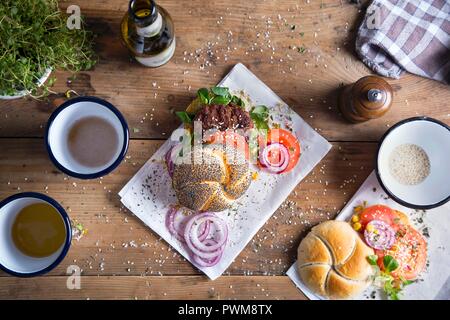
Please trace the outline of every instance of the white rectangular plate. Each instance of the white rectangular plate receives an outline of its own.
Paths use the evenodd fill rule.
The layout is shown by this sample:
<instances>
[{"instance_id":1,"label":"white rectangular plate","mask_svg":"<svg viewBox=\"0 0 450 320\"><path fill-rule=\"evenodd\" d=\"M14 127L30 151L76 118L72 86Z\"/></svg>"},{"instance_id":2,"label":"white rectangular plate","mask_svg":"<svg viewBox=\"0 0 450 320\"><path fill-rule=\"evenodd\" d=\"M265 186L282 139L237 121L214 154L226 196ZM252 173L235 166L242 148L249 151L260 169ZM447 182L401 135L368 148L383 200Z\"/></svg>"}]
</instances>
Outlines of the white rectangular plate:
<instances>
[{"instance_id":1,"label":"white rectangular plate","mask_svg":"<svg viewBox=\"0 0 450 320\"><path fill-rule=\"evenodd\" d=\"M246 194L239 200L235 209L218 213L227 223L229 228L229 238L222 257L219 263L212 267L198 268L210 278L214 280L224 272L258 231L266 222L303 178L317 165L330 149L331 145L281 100L278 96L243 65L238 63L231 71L218 85L228 87L233 91L244 91L251 99L254 104L263 104L269 107L282 106L290 113L294 132L300 141L302 153L299 163L291 172L280 175L276 175L260 172L257 180L253 181ZM122 203L148 226L192 263L188 249L170 234L165 224L165 219L169 206L177 202L172 186L171 179L168 174L164 162L164 156L170 146L170 138L160 148L119 193Z\"/></svg>"},{"instance_id":2,"label":"white rectangular plate","mask_svg":"<svg viewBox=\"0 0 450 320\"><path fill-rule=\"evenodd\" d=\"M337 217L336 220L349 221L353 213L353 207L361 205L363 201L367 201L369 205L380 204L384 204L392 208L408 214L412 222L420 230L426 227L430 236L427 240L428 259L429 264L425 271L416 282L406 287L401 299L450 299L450 252L450 214L450 207L448 204L438 208L426 211L426 213L401 206L388 197L383 191L376 178L375 172L372 172L357 192ZM295 284L309 299L315 300L322 299L307 288L301 280L297 271L295 262L286 273ZM367 299L371 298L371 292L375 290L375 299L386 299L381 290L377 290L373 287L369 287L366 291L354 299ZM417 218L423 216L423 223L417 223Z\"/></svg>"}]
</instances>

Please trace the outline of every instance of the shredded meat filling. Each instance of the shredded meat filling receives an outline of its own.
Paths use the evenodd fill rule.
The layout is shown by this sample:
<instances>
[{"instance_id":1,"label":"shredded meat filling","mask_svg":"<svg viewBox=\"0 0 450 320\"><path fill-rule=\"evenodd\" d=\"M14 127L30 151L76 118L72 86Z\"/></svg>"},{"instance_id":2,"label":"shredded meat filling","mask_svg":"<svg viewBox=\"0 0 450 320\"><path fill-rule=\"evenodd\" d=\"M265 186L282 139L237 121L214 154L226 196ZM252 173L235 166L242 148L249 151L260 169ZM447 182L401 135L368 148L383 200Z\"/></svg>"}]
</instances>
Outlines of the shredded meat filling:
<instances>
[{"instance_id":1,"label":"shredded meat filling","mask_svg":"<svg viewBox=\"0 0 450 320\"><path fill-rule=\"evenodd\" d=\"M244 110L239 106L232 104L226 106L222 105L212 105L206 106L201 110L197 114L194 119L196 121L201 121L203 130L214 129L222 131L229 129L246 129L253 128L253 123L248 112Z\"/></svg>"}]
</instances>

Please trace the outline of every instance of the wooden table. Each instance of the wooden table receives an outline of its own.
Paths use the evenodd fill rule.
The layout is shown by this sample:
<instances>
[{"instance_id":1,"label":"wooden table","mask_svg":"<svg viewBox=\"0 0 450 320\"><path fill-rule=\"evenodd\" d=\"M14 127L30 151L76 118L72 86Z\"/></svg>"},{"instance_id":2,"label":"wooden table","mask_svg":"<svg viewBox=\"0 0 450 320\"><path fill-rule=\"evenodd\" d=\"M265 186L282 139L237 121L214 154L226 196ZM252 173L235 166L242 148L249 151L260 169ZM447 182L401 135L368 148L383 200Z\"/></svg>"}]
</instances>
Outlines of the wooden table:
<instances>
[{"instance_id":1,"label":"wooden table","mask_svg":"<svg viewBox=\"0 0 450 320\"><path fill-rule=\"evenodd\" d=\"M53 88L59 94L51 96L48 102L25 99L0 102L0 199L18 192L31 191L46 193L63 204L71 217L84 225L89 231L82 239L73 241L69 254L60 266L45 276L29 279L18 279L0 273L0 298L167 299L305 299L284 274L296 258L296 247L312 225L336 215L373 169L374 155L378 139L391 125L404 118L425 114L450 124L450 87L425 79L406 74L401 80L389 80L396 92L393 109L384 118L357 125L347 124L337 112L336 94L341 84L349 84L371 72L354 55L354 38L362 13L357 6L345 0L224 1L188 1L162 0L158 2L171 13L176 26L177 44L175 55L167 65L157 69L147 69L131 61L120 40L119 23L127 8L126 0L75 0L61 3L63 9L74 3L79 5L91 28L97 34L96 50L100 58L94 70L80 73L70 84L66 81L71 74L58 71L54 73L58 80ZM237 62L242 62L279 95L314 128L334 145L329 154L295 190L223 275L215 281L210 281L121 205L117 193L179 124L173 110L183 110L195 95L197 88L216 84ZM53 166L46 153L42 139L47 119L69 88L83 95L94 95L108 100L121 110L129 123L132 138L126 159L116 171L101 179L83 181L68 177ZM83 270L80 290L67 290L66 285L68 265L79 265Z\"/></svg>"}]
</instances>

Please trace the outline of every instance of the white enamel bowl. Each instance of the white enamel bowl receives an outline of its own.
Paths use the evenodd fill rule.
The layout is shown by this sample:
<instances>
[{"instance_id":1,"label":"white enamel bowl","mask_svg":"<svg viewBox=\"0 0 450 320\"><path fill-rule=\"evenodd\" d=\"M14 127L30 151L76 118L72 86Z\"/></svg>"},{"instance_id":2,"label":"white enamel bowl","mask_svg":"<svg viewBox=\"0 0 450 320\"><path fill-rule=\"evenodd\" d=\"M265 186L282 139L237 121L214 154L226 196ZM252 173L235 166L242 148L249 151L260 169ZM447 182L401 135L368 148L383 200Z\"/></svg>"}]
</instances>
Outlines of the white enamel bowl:
<instances>
[{"instance_id":1,"label":"white enamel bowl","mask_svg":"<svg viewBox=\"0 0 450 320\"><path fill-rule=\"evenodd\" d=\"M381 186L389 196L397 202L407 207L418 209L428 209L440 206L444 204L450 200L450 127L443 123L434 119L426 117L415 117L401 121L389 129L381 139L376 159L376 174ZM430 173L421 183L414 185L405 185L398 182L391 174L389 168L389 159L390 155L395 148L403 144L415 144L422 148L427 154L430 161Z\"/></svg>"},{"instance_id":2,"label":"white enamel bowl","mask_svg":"<svg viewBox=\"0 0 450 320\"><path fill-rule=\"evenodd\" d=\"M72 235L70 221L68 216L64 209L53 199L43 194L30 192L16 194L1 201L0 202L0 269L12 275L22 277L28 277L41 275L47 273L58 265L65 257L70 247ZM31 257L24 254L14 245L12 238L12 227L18 213L25 207L35 203L47 203L54 207L61 216L65 226L66 232L65 242L61 246L55 253L47 257L39 258Z\"/></svg>"},{"instance_id":3,"label":"white enamel bowl","mask_svg":"<svg viewBox=\"0 0 450 320\"><path fill-rule=\"evenodd\" d=\"M125 156L128 148L129 140L129 133L127 124L122 114L113 105L106 101L99 98L83 96L71 99L65 102L54 111L48 121L45 137L45 141L48 153L50 158L56 167L65 173L71 176L82 179L94 179L105 175L114 170L121 162ZM96 167L86 167L76 161L71 155L68 149L68 140L69 130L75 122L83 118L92 116L99 117L110 123L116 131L119 139L115 154L107 164Z\"/></svg>"}]
</instances>

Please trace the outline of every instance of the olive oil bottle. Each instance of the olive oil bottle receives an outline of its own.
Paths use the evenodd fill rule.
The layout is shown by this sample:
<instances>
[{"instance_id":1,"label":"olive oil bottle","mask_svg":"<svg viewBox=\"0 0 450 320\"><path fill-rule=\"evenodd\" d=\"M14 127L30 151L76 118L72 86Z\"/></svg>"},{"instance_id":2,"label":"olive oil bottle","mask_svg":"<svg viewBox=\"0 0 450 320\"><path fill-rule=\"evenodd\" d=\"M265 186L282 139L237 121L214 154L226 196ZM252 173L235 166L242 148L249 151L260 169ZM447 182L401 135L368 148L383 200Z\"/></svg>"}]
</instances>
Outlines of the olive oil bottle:
<instances>
[{"instance_id":1,"label":"olive oil bottle","mask_svg":"<svg viewBox=\"0 0 450 320\"><path fill-rule=\"evenodd\" d=\"M170 60L174 53L176 45L173 22L168 12L163 8L159 6L152 0L131 0L129 4L129 8L122 21L121 26L121 30L123 41L133 57L140 63L149 67L158 67L166 63Z\"/></svg>"}]
</instances>

